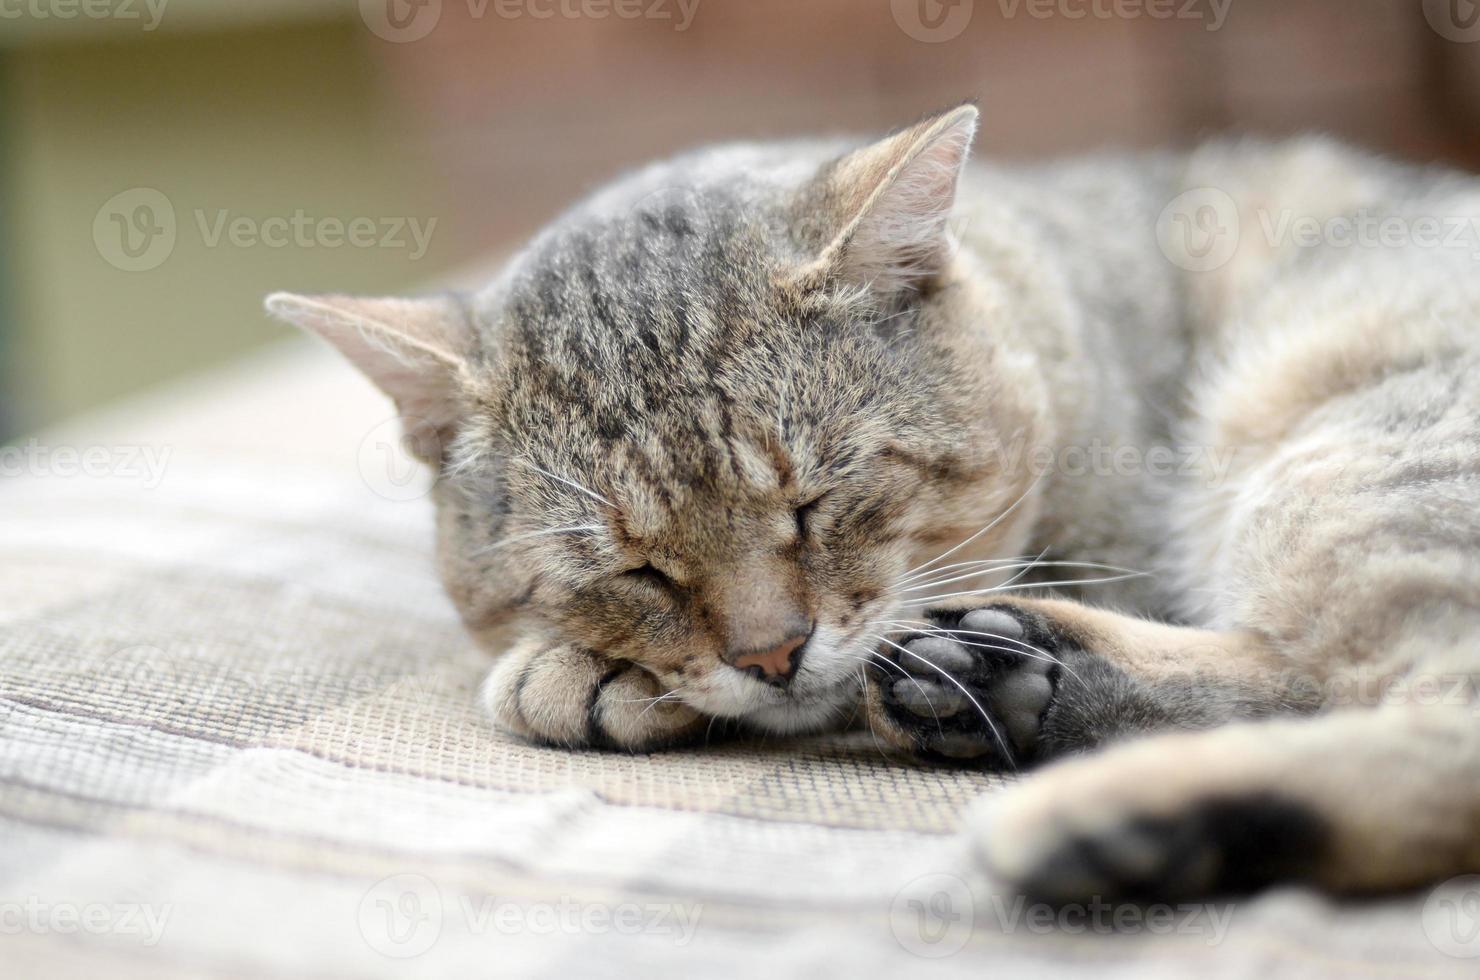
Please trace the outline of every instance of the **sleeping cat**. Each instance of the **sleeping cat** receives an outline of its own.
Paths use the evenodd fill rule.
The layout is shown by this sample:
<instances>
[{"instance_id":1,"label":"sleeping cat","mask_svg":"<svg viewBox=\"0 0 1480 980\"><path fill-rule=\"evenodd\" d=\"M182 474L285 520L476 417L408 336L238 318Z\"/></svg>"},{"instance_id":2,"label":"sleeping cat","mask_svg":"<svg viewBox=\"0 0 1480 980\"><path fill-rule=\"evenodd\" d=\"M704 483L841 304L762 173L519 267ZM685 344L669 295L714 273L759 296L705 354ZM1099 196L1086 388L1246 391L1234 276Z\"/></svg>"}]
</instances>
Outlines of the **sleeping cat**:
<instances>
[{"instance_id":1,"label":"sleeping cat","mask_svg":"<svg viewBox=\"0 0 1480 980\"><path fill-rule=\"evenodd\" d=\"M1215 144L1186 155L1109 156L1020 169L967 163L978 112L966 105L863 147L832 142L720 146L646 168L600 192L546 229L481 293L410 300L273 295L271 311L329 340L397 402L418 455L437 469L438 561L469 632L498 657L482 693L497 722L541 743L641 751L703 741L716 723L781 734L866 725L880 744L937 762L1012 770L1053 762L971 818L968 828L987 867L1030 895L1063 902L1092 896L1170 899L1303 879L1343 892L1394 889L1480 868L1480 284L1474 248L1420 238L1427 221L1463 230L1480 214L1480 184L1459 175L1402 168L1320 141ZM1389 222L1382 241L1352 241L1341 215Z\"/></svg>"}]
</instances>

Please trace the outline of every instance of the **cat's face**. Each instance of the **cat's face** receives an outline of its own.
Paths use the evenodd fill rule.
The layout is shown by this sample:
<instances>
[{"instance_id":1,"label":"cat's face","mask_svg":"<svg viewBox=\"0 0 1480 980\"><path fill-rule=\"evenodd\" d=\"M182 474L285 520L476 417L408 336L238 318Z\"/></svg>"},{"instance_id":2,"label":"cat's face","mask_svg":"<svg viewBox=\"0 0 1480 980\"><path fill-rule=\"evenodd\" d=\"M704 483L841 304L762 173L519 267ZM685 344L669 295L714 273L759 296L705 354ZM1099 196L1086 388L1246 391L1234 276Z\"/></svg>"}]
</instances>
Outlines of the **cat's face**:
<instances>
[{"instance_id":1,"label":"cat's face","mask_svg":"<svg viewBox=\"0 0 1480 980\"><path fill-rule=\"evenodd\" d=\"M902 576L989 524L1027 490L1022 474L1006 473L993 450L1031 422L1028 412L1004 410L988 330L964 330L958 321L973 302L944 244L942 221L975 116L932 122L821 169L780 155L768 177L747 177L761 158L716 154L648 172L573 213L545 234L468 310L445 305L389 370L366 368L394 393L443 472L436 491L440 560L448 590L476 636L511 622L646 668L703 714L745 718L776 731L820 726L855 703L861 665L893 622L916 617L924 592ZM1024 507L949 560L1012 552L1033 508ZM910 177L911 164L922 172L899 203L851 185L889 188ZM854 220L893 207L876 228ZM349 352L363 368L378 355L363 349Z\"/></svg>"}]
</instances>

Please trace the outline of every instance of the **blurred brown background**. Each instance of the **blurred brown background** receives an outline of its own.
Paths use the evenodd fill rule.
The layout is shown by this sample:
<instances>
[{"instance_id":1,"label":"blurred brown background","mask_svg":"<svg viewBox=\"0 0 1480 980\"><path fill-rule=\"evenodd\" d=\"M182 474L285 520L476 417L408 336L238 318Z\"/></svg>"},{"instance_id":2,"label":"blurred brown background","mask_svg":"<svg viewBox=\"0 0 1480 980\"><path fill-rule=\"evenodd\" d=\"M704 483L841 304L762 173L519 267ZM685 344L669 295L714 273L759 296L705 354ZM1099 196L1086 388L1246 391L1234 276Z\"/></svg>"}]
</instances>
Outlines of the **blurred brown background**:
<instances>
[{"instance_id":1,"label":"blurred brown background","mask_svg":"<svg viewBox=\"0 0 1480 980\"><path fill-rule=\"evenodd\" d=\"M1317 129L1411 158L1480 166L1480 6L1472 0L259 0L98 0L85 16L75 0L31 0L0 20L0 241L0 438L214 362L286 334L260 314L260 296L271 289L385 291L413 289L490 252L508 249L577 196L624 167L706 140L887 129L970 96L985 110L979 153L1021 159L1110 145L1182 144L1226 130L1276 134ZM377 231L354 244L333 229L358 219ZM303 234L268 234L300 214ZM419 245L405 229L411 219L428 233ZM242 235L216 233L238 220Z\"/></svg>"},{"instance_id":2,"label":"blurred brown background","mask_svg":"<svg viewBox=\"0 0 1480 980\"><path fill-rule=\"evenodd\" d=\"M1480 46L1450 41L1430 26L1419 0L1164 0L1160 2L965 0L701 0L686 30L662 19L551 21L479 19L464 4L447 4L436 29L419 42L387 45L375 51L402 109L417 118L448 186L472 209L486 242L534 227L574 191L626 165L704 140L794 133L885 130L968 97L979 99L985 115L978 153L1026 159L1108 145L1180 144L1227 129L1277 134L1317 129L1407 156L1471 161L1480 153Z\"/></svg>"}]
</instances>

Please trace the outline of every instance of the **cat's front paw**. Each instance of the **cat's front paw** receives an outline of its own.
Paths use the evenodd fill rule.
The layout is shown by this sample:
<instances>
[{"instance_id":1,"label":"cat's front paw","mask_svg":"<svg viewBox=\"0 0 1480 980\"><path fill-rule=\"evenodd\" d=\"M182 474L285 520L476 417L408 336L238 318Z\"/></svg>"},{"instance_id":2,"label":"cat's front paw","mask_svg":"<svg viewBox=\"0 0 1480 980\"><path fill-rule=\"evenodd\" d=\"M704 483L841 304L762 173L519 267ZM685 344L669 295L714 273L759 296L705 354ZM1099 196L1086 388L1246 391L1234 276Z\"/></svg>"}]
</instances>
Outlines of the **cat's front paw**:
<instances>
[{"instance_id":1,"label":"cat's front paw","mask_svg":"<svg viewBox=\"0 0 1480 980\"><path fill-rule=\"evenodd\" d=\"M1036 757L1044 716L1052 701L1058 680L1059 660L1051 651L1052 637L1032 613L1013 607L996 606L964 612L932 612L920 630L891 640L879 653L891 662L875 671L879 687L878 708L893 739L926 759L1004 769L1016 768Z\"/></svg>"},{"instance_id":2,"label":"cat's front paw","mask_svg":"<svg viewBox=\"0 0 1480 980\"><path fill-rule=\"evenodd\" d=\"M638 752L666 748L694 740L703 734L708 722L690 707L667 695L656 677L635 664L612 660L593 651L565 644L545 644L531 640L516 646L499 661L483 684L481 698L488 712L501 727L532 742L569 748L596 748Z\"/></svg>"}]
</instances>

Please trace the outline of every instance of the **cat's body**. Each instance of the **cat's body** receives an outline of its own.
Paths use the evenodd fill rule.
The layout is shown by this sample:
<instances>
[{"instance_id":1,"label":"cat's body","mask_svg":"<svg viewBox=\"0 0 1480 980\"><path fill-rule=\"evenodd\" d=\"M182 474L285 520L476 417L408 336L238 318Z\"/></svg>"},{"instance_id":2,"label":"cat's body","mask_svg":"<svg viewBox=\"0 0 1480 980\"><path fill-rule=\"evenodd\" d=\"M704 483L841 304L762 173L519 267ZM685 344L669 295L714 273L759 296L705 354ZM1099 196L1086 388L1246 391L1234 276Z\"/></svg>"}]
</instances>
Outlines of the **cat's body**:
<instances>
[{"instance_id":1,"label":"cat's body","mask_svg":"<svg viewBox=\"0 0 1480 980\"><path fill-rule=\"evenodd\" d=\"M1480 183L1380 163L1325 142L1213 144L1193 154L1109 157L1027 169L964 164L976 113L963 108L858 151L824 143L720 148L652 167L604 191L550 228L476 301L273 300L274 309L331 339L398 400L425 458L443 469L437 497L443 574L473 634L501 653L509 624L524 631L495 667L484 694L502 724L549 743L642 749L703 739L717 717L780 733L864 722L887 744L935 759L1014 768L1149 735L1051 768L1010 794L974 831L990 867L1043 897L1192 894L1303 877L1340 889L1394 888L1480 867L1480 295L1472 220L1480 216ZM1326 222L1345 214L1387 229L1378 241L1343 243ZM1098 603L1023 597L1025 584L1104 579L1063 595ZM1311 222L1328 229L1324 242L1300 238Z\"/></svg>"}]
</instances>

